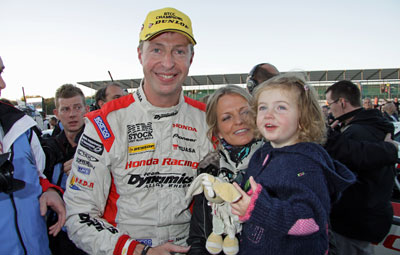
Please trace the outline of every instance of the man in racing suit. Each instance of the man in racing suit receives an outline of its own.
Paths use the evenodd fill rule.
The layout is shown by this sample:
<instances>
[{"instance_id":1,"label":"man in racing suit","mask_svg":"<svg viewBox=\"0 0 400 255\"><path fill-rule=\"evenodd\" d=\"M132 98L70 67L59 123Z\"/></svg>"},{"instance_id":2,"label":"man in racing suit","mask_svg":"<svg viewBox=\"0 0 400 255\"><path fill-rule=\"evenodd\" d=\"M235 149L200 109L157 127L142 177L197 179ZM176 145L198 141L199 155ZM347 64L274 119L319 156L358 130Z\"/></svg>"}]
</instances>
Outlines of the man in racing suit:
<instances>
[{"instance_id":1,"label":"man in racing suit","mask_svg":"<svg viewBox=\"0 0 400 255\"><path fill-rule=\"evenodd\" d=\"M85 129L79 143L67 184L67 188L64 198L67 208L67 226L69 236L77 246L90 254L156 254L185 253L189 249L177 245L185 245L189 229L190 215L188 202L184 198L187 190L195 176L199 161L213 148L206 136L205 105L183 95L182 85L187 76L193 57L194 40L189 17L174 8L163 8L149 13L143 25L138 50L139 60L143 66L144 78L139 88L134 93L109 102L100 109L87 115Z\"/></svg>"}]
</instances>

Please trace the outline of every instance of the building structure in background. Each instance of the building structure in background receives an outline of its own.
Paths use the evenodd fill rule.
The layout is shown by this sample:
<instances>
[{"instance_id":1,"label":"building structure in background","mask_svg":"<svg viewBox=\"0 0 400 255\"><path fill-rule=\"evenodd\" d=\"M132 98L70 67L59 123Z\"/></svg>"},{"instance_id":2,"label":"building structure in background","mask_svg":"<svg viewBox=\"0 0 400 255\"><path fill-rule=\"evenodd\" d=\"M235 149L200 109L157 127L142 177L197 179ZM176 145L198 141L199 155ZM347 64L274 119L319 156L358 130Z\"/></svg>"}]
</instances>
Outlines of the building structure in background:
<instances>
[{"instance_id":1,"label":"building structure in background","mask_svg":"<svg viewBox=\"0 0 400 255\"><path fill-rule=\"evenodd\" d=\"M400 97L400 68L385 68L381 69L365 69L343 70L307 71L302 71L306 76L311 85L313 85L317 91L321 102L325 102L325 90L334 83L340 80L349 80L358 85L362 93L362 97L369 97L373 99L377 97L381 102L387 100L392 100ZM224 74L198 75L188 76L183 85L185 95L195 99L199 99L214 92L218 88L227 84L235 84L244 87L246 86L247 73L239 73L237 74ZM141 78L134 79L114 80L114 82L131 92L135 90L141 82ZM110 82L109 80L106 81L98 81L78 82L78 84L97 90Z\"/></svg>"}]
</instances>

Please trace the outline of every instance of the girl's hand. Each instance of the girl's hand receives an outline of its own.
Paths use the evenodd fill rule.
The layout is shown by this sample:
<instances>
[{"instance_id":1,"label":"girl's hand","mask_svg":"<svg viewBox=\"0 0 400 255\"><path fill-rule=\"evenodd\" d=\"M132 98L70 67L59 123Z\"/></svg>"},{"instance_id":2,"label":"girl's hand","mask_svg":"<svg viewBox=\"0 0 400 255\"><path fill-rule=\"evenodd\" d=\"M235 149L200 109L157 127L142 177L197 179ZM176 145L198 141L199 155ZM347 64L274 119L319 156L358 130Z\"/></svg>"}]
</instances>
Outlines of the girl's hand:
<instances>
[{"instance_id":1,"label":"girl's hand","mask_svg":"<svg viewBox=\"0 0 400 255\"><path fill-rule=\"evenodd\" d=\"M233 183L233 184L238 191L239 191L242 196L239 200L233 203L231 203L232 211L233 214L242 217L246 214L248 208L251 201L251 197L254 195L257 188L257 184L252 176L249 179L252 191L252 192L249 193L252 195L249 195L243 190L241 188L237 183Z\"/></svg>"}]
</instances>

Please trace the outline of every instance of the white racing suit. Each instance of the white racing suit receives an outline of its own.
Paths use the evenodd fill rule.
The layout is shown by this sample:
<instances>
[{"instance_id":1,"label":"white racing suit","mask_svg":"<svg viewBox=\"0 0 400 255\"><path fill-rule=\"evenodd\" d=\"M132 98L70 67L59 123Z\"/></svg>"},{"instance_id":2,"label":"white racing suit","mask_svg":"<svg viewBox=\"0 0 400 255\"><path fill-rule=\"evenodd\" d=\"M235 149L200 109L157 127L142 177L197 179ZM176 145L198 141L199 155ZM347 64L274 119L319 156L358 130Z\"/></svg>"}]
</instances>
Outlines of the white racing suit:
<instances>
[{"instance_id":1,"label":"white racing suit","mask_svg":"<svg viewBox=\"0 0 400 255\"><path fill-rule=\"evenodd\" d=\"M132 250L132 239L151 246L159 245L168 242L186 246L191 215L184 197L187 190L196 175L199 161L212 149L211 143L206 137L207 125L205 119L205 105L181 94L179 104L169 108L160 108L152 106L146 99L141 86L135 93L107 103L102 109L87 114L86 125L75 155L64 198L67 210L67 219L66 224L69 236L76 245L90 254L126 254Z\"/></svg>"}]
</instances>

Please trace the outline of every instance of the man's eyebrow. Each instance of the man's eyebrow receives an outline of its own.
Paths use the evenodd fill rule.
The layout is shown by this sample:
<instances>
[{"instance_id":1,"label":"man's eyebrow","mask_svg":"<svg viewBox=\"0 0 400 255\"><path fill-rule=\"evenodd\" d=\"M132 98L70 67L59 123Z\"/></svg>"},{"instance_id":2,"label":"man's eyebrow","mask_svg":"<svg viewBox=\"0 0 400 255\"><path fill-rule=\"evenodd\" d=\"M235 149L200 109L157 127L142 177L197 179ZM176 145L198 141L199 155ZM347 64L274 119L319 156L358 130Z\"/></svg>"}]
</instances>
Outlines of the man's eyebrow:
<instances>
[{"instance_id":1,"label":"man's eyebrow","mask_svg":"<svg viewBox=\"0 0 400 255\"><path fill-rule=\"evenodd\" d=\"M164 44L159 42L155 42L149 45L151 46L155 47L153 46L159 47L163 47L164 45Z\"/></svg>"}]
</instances>

